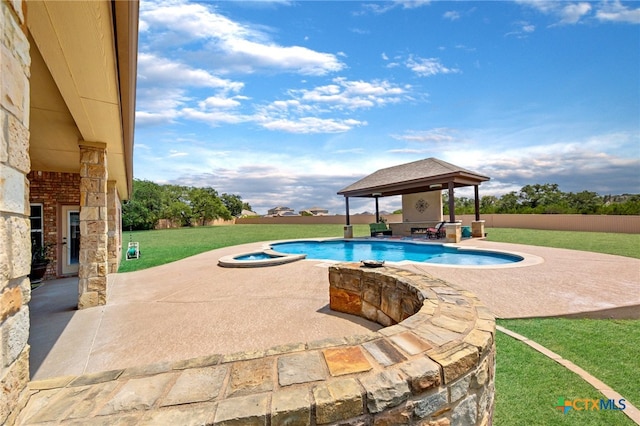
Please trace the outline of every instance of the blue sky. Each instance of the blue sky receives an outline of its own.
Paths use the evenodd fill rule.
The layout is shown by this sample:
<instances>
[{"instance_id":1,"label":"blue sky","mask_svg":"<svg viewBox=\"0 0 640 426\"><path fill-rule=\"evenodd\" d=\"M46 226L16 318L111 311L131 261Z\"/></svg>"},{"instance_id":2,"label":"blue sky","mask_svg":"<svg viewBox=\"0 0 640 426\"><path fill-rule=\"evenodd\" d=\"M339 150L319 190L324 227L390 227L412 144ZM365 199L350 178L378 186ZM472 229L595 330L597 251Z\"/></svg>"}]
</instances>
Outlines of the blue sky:
<instances>
[{"instance_id":1,"label":"blue sky","mask_svg":"<svg viewBox=\"0 0 640 426\"><path fill-rule=\"evenodd\" d=\"M345 200L335 192L379 169L433 156L491 177L491 181L480 186L480 195L502 195L528 184L557 183L564 192L588 190L604 194L640 193L640 3L612 1L585 2L561 1L391 1L387 2L325 1L141 1L137 107L134 158L134 177L164 183L213 187L220 193L238 194L260 214L275 206L289 206L297 211L318 206L343 214ZM373 210L372 200L351 199L351 212ZM393 210L402 205L399 196L380 199L380 209ZM472 196L472 191L456 190L457 195Z\"/></svg>"}]
</instances>

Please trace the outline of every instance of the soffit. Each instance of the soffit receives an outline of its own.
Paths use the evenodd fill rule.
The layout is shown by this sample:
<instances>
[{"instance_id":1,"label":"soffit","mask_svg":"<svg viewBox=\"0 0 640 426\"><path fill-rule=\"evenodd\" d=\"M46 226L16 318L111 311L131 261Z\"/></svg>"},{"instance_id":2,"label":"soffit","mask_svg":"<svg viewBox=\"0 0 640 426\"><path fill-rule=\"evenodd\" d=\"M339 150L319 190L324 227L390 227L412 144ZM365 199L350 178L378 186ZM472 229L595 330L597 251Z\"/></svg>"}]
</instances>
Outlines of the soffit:
<instances>
[{"instance_id":1,"label":"soffit","mask_svg":"<svg viewBox=\"0 0 640 426\"><path fill-rule=\"evenodd\" d=\"M128 182L131 177L126 164L121 111L111 1L54 2L44 1L29 1L28 6L28 27L37 49L43 61L32 70L32 101L31 146L32 164L34 169L58 171L79 171L79 141L102 142L107 144L109 179L116 181L119 192L124 199L128 196ZM75 130L70 126L69 117L74 122Z\"/></svg>"}]
</instances>

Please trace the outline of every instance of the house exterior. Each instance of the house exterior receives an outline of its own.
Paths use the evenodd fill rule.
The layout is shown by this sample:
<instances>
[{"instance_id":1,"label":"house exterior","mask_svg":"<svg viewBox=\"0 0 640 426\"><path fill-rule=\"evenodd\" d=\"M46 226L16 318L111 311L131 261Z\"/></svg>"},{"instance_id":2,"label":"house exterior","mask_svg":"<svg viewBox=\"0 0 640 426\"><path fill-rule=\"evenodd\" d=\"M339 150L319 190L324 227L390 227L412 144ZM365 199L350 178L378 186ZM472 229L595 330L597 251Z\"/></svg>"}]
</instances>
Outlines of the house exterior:
<instances>
[{"instance_id":1,"label":"house exterior","mask_svg":"<svg viewBox=\"0 0 640 426\"><path fill-rule=\"evenodd\" d=\"M328 209L326 209L319 207L312 207L310 208L305 210L299 211L300 215L302 215L306 212L312 216L327 216L329 213Z\"/></svg>"},{"instance_id":2,"label":"house exterior","mask_svg":"<svg viewBox=\"0 0 640 426\"><path fill-rule=\"evenodd\" d=\"M269 209L267 213L268 216L297 216L297 215L294 210L288 207L279 206L272 209Z\"/></svg>"},{"instance_id":3,"label":"house exterior","mask_svg":"<svg viewBox=\"0 0 640 426\"><path fill-rule=\"evenodd\" d=\"M133 173L132 161L138 34L138 2L102 0L66 2L0 0L1 61L0 137L0 325L2 364L0 375L4 388L0 398L0 424L12 424L26 400L26 386L29 379L29 316L31 252L33 247L49 247L48 278L77 275L79 282L78 309L106 304L108 275L118 270L122 241L120 225L121 202L130 196Z\"/></svg>"}]
</instances>

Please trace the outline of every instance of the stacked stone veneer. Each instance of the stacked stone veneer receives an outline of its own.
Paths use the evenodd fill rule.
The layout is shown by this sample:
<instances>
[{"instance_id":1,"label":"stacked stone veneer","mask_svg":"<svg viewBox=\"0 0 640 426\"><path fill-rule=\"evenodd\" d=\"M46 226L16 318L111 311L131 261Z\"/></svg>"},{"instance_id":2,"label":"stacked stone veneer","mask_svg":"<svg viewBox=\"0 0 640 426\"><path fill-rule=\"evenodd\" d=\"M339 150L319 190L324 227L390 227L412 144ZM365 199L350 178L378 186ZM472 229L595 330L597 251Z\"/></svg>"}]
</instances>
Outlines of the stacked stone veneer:
<instances>
[{"instance_id":1,"label":"stacked stone veneer","mask_svg":"<svg viewBox=\"0 0 640 426\"><path fill-rule=\"evenodd\" d=\"M122 231L121 227L122 219L122 212L121 203L115 181L107 181L107 220L108 232L107 236L108 264L108 273L117 273L120 264L122 253Z\"/></svg>"},{"instance_id":2,"label":"stacked stone veneer","mask_svg":"<svg viewBox=\"0 0 640 426\"><path fill-rule=\"evenodd\" d=\"M0 380L2 387L0 398L0 424L7 422L19 411L29 378L29 347L27 343L29 330L29 320L28 303L31 297L29 277L31 254L27 172L30 168L29 147L29 94L30 58L25 19L26 5L18 0L1 0L0 5L0 153Z\"/></svg>"},{"instance_id":3,"label":"stacked stone veneer","mask_svg":"<svg viewBox=\"0 0 640 426\"><path fill-rule=\"evenodd\" d=\"M80 145L80 222L79 287L78 308L82 309L106 304L107 298L108 251L108 222L107 195L108 179L106 144L82 141Z\"/></svg>"},{"instance_id":4,"label":"stacked stone veneer","mask_svg":"<svg viewBox=\"0 0 640 426\"><path fill-rule=\"evenodd\" d=\"M53 249L47 254L51 260L44 278L48 279L57 278L59 269L58 262L63 247L58 246L61 221L66 219L61 216L60 208L64 205L80 205L80 173L70 173L39 171L31 171L28 175L30 186L30 203L41 203L43 207L43 228L44 244L52 245Z\"/></svg>"},{"instance_id":5,"label":"stacked stone veneer","mask_svg":"<svg viewBox=\"0 0 640 426\"><path fill-rule=\"evenodd\" d=\"M492 420L495 369L494 318L475 296L437 279L393 268L365 269L353 264L340 264L329 269L331 308L371 319L389 327L363 335L281 346L265 350L227 355L214 355L186 361L104 372L77 377L60 377L31 383L32 396L20 419L20 425L74 420L79 424L185 424L245 425L437 425L489 425Z\"/></svg>"}]
</instances>

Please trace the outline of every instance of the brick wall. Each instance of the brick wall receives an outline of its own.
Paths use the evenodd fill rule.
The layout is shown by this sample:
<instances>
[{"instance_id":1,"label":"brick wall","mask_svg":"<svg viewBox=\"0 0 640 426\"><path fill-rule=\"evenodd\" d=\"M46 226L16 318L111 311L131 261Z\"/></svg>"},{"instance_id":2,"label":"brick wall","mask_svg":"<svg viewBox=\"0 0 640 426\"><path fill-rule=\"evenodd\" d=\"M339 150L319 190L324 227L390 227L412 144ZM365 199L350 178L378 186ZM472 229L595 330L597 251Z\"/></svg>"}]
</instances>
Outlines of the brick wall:
<instances>
[{"instance_id":1,"label":"brick wall","mask_svg":"<svg viewBox=\"0 0 640 426\"><path fill-rule=\"evenodd\" d=\"M59 244L62 236L58 235L62 227L61 207L65 205L80 205L80 175L76 173L46 172L42 171L33 171L28 174L28 179L30 183L30 190L29 203L43 203L43 226L44 244L54 244L55 249L51 250L49 255L52 261L49 265L45 279L52 279L57 277L60 272L58 265L62 248Z\"/></svg>"}]
</instances>

